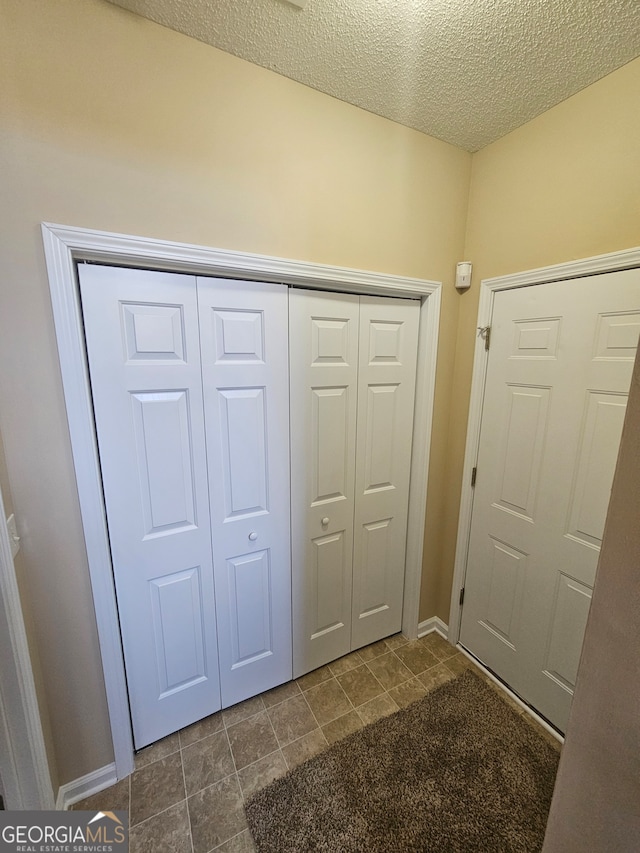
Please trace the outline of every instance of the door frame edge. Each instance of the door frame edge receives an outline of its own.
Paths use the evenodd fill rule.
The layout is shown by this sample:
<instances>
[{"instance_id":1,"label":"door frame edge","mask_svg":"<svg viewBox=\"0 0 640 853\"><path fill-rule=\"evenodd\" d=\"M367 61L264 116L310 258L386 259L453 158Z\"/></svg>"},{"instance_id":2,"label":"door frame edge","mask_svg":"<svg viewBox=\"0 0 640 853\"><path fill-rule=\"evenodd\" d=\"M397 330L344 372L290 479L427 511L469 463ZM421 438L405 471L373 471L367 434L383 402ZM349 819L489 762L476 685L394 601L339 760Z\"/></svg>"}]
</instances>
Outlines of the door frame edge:
<instances>
[{"instance_id":1,"label":"door frame edge","mask_svg":"<svg viewBox=\"0 0 640 853\"><path fill-rule=\"evenodd\" d=\"M476 464L478 452L488 357L483 338L477 333L475 347L463 470L449 619L449 641L454 645L458 644L460 637L462 608L460 604L460 593L465 583L472 515L474 491L471 482L473 469ZM571 279L575 279L640 267L640 246L614 252L482 280L477 317L477 331L491 324L495 294L502 290L533 286Z\"/></svg>"},{"instance_id":2,"label":"door frame edge","mask_svg":"<svg viewBox=\"0 0 640 853\"><path fill-rule=\"evenodd\" d=\"M91 261L266 282L364 294L413 297L421 299L414 425L424 437L412 449L402 630L410 637L417 637L428 470L435 387L436 365L442 282L280 258L43 222L41 229L68 424L101 654L117 779L133 772L133 745L122 647L118 627L117 609L93 415L80 300L75 268L77 262Z\"/></svg>"},{"instance_id":3,"label":"door frame edge","mask_svg":"<svg viewBox=\"0 0 640 853\"><path fill-rule=\"evenodd\" d=\"M0 489L0 641L9 651L6 663L0 671L0 764L5 810L49 810L54 808L55 801L51 774L27 635L7 524L3 496Z\"/></svg>"}]
</instances>

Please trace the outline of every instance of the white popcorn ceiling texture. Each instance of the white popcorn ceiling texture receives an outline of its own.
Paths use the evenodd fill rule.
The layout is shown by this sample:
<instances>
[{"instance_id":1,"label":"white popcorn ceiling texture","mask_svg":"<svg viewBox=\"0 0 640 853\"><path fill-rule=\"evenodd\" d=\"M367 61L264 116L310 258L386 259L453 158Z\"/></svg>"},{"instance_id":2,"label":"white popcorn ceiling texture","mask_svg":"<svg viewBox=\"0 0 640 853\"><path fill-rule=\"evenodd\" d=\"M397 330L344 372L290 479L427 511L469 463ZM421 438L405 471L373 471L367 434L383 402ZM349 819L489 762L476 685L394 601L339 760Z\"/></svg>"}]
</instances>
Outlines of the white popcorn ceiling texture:
<instances>
[{"instance_id":1,"label":"white popcorn ceiling texture","mask_svg":"<svg viewBox=\"0 0 640 853\"><path fill-rule=\"evenodd\" d=\"M470 151L478 150L640 55L640 0L309 0L303 10L281 0L109 0L144 17L347 102Z\"/></svg>"}]
</instances>

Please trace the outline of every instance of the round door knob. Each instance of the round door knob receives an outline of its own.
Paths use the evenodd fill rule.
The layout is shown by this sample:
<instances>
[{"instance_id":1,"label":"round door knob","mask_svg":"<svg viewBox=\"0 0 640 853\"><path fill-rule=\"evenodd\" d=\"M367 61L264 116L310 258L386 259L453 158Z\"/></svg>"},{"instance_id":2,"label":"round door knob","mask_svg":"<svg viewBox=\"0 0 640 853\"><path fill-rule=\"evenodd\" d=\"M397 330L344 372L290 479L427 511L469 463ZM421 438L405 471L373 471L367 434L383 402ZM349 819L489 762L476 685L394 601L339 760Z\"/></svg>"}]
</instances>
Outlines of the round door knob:
<instances>
[{"instance_id":1,"label":"round door knob","mask_svg":"<svg viewBox=\"0 0 640 853\"><path fill-rule=\"evenodd\" d=\"M322 526L326 526L325 527L329 524L330 519L328 517L324 517L321 521Z\"/></svg>"},{"instance_id":2,"label":"round door knob","mask_svg":"<svg viewBox=\"0 0 640 853\"><path fill-rule=\"evenodd\" d=\"M255 541L257 538L258 534L255 532L251 532L248 536L249 540L251 541Z\"/></svg>"}]
</instances>

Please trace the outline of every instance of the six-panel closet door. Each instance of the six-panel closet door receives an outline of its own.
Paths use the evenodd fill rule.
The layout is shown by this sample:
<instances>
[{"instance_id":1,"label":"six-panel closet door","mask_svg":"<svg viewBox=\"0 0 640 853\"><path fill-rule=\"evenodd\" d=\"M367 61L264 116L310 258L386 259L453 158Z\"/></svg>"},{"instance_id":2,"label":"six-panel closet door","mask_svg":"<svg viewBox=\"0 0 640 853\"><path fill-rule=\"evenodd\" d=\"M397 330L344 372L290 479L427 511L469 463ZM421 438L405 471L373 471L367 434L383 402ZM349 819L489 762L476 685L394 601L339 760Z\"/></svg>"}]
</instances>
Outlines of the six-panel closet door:
<instances>
[{"instance_id":1,"label":"six-panel closet door","mask_svg":"<svg viewBox=\"0 0 640 853\"><path fill-rule=\"evenodd\" d=\"M293 668L296 677L347 653L351 647L352 577L358 357L359 296L293 289L289 296L291 412L292 571L294 635Z\"/></svg>"},{"instance_id":2,"label":"six-panel closet door","mask_svg":"<svg viewBox=\"0 0 640 853\"><path fill-rule=\"evenodd\" d=\"M289 466L288 331L287 288L281 285L198 278L198 284L206 437L209 475L221 686L223 706L229 706L292 678L291 653L291 616Z\"/></svg>"},{"instance_id":3,"label":"six-panel closet door","mask_svg":"<svg viewBox=\"0 0 640 853\"><path fill-rule=\"evenodd\" d=\"M357 649L401 630L403 604L408 503L413 427L419 311L419 303L415 300L361 296L360 301L358 393L354 533L352 625L351 649Z\"/></svg>"},{"instance_id":4,"label":"six-panel closet door","mask_svg":"<svg viewBox=\"0 0 640 853\"><path fill-rule=\"evenodd\" d=\"M97 434L135 746L140 748L221 708L210 521L196 289L194 276L82 264L79 274Z\"/></svg>"},{"instance_id":5,"label":"six-panel closet door","mask_svg":"<svg viewBox=\"0 0 640 853\"><path fill-rule=\"evenodd\" d=\"M292 521L292 561L294 604L294 675L298 676L362 646L400 630L402 619L409 478L412 441L419 309L418 301L293 290L290 294Z\"/></svg>"},{"instance_id":6,"label":"six-panel closet door","mask_svg":"<svg viewBox=\"0 0 640 853\"><path fill-rule=\"evenodd\" d=\"M191 276L84 264L78 267L100 458L135 744L140 748L217 710L291 679L289 508L287 290L284 286L222 281Z\"/></svg>"}]
</instances>

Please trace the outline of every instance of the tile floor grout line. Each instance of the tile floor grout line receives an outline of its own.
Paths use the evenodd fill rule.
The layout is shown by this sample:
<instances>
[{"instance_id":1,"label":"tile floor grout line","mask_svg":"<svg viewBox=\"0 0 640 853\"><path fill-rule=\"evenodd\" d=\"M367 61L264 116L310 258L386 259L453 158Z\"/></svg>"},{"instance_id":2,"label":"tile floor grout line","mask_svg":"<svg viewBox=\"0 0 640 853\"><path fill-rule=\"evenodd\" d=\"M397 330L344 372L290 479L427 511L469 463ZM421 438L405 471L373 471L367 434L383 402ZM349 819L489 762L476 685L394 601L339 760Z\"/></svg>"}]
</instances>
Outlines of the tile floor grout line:
<instances>
[{"instance_id":1,"label":"tile floor grout line","mask_svg":"<svg viewBox=\"0 0 640 853\"><path fill-rule=\"evenodd\" d=\"M387 692L385 687L371 670L369 670L370 673L378 684L382 689L383 693ZM371 699L375 698L377 697L371 697L373 698ZM366 703L362 703L360 704L364 704ZM382 694L377 694L380 695Z\"/></svg>"},{"instance_id":2,"label":"tile floor grout line","mask_svg":"<svg viewBox=\"0 0 640 853\"><path fill-rule=\"evenodd\" d=\"M387 694L389 691L389 689L394 689L392 688L397 687L409 680L410 680L410 676L409 678L404 678L403 681L399 682L398 684L394 684L391 688L384 687L384 686L380 680L381 679L377 679ZM369 670L374 677L377 678L377 677L369 665L367 664ZM410 672L406 666L400 661L398 657L397 659L402 666Z\"/></svg>"},{"instance_id":3,"label":"tile floor grout line","mask_svg":"<svg viewBox=\"0 0 640 853\"><path fill-rule=\"evenodd\" d=\"M319 722L305 695L305 694L304 690L302 694L305 701L305 702L315 721L317 726L322 731L322 727ZM325 683L327 682L322 682ZM319 686L321 685L316 685Z\"/></svg>"},{"instance_id":4,"label":"tile floor grout line","mask_svg":"<svg viewBox=\"0 0 640 853\"><path fill-rule=\"evenodd\" d=\"M233 764L234 770L237 776L238 770L237 764L236 762L232 747L228 733L228 731L225 727L224 731L227 741L227 743ZM228 777L223 777L226 778Z\"/></svg>"},{"instance_id":5,"label":"tile floor grout line","mask_svg":"<svg viewBox=\"0 0 640 853\"><path fill-rule=\"evenodd\" d=\"M261 761L265 758L275 755L279 752L281 759L288 771L288 766L285 758L280 747L278 749L266 755L241 770L248 769ZM263 786L253 791L250 795L246 796L239 777L239 772L238 775L238 782L243 802L246 803L249 798L262 789ZM279 777L275 777L274 781Z\"/></svg>"},{"instance_id":6,"label":"tile floor grout line","mask_svg":"<svg viewBox=\"0 0 640 853\"><path fill-rule=\"evenodd\" d=\"M265 709L265 713L274 736L276 743L279 744L279 740L276 733L274 728L273 723L267 709Z\"/></svg>"},{"instance_id":7,"label":"tile floor grout line","mask_svg":"<svg viewBox=\"0 0 640 853\"><path fill-rule=\"evenodd\" d=\"M137 823L132 826L130 826L130 830L137 829L152 820L163 814L178 805L184 802L186 803L188 799L186 796L184 800L178 800L177 802L173 803L160 811L153 814L147 817L143 820Z\"/></svg>"},{"instance_id":8,"label":"tile floor grout line","mask_svg":"<svg viewBox=\"0 0 640 853\"><path fill-rule=\"evenodd\" d=\"M227 726L225 723L225 730L227 731L232 728L254 718L268 709L264 708L259 711L249 716L245 717L239 720Z\"/></svg>"},{"instance_id":9,"label":"tile floor grout line","mask_svg":"<svg viewBox=\"0 0 640 853\"><path fill-rule=\"evenodd\" d=\"M310 711L316 721L316 728L298 737L281 747L281 752L283 748L288 747L303 740L304 738L318 730L324 737L324 733L322 731L322 726L319 725L312 710L309 708ZM283 758L285 758L285 763L288 767L288 763L283 753Z\"/></svg>"},{"instance_id":10,"label":"tile floor grout line","mask_svg":"<svg viewBox=\"0 0 640 853\"><path fill-rule=\"evenodd\" d=\"M261 695L259 693L257 697L250 697L242 702L233 705L226 709L222 709L221 711L223 723L225 729L232 728L240 723L252 718L256 716L263 711L267 710ZM243 704L243 702L248 702L258 697L262 703L262 707L254 713L250 714L246 717L244 717L236 722L229 724L228 725L224 718L224 712L230 710L238 705Z\"/></svg>"},{"instance_id":11,"label":"tile floor grout line","mask_svg":"<svg viewBox=\"0 0 640 853\"><path fill-rule=\"evenodd\" d=\"M246 832L251 832L247 829L244 829L235 835L215 847L210 849L207 853L215 853L216 850L220 850L221 848L241 835Z\"/></svg>"},{"instance_id":12,"label":"tile floor grout line","mask_svg":"<svg viewBox=\"0 0 640 853\"><path fill-rule=\"evenodd\" d=\"M191 825L191 818L188 801L189 797L187 790L185 769L182 748L180 739L179 737L180 749L180 758L184 791L185 793L185 802L187 813L187 817L189 828L189 838L191 849L191 853L195 853L194 849L193 836Z\"/></svg>"}]
</instances>

